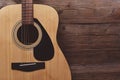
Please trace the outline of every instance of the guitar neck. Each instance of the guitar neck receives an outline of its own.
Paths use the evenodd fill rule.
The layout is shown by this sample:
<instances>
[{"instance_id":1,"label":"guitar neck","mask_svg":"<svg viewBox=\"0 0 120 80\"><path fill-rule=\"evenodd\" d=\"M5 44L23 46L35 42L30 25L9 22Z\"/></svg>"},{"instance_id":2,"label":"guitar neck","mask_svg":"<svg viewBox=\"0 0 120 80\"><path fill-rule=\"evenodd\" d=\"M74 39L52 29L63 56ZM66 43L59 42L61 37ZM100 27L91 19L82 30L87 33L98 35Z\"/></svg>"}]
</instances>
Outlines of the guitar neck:
<instances>
[{"instance_id":1,"label":"guitar neck","mask_svg":"<svg viewBox=\"0 0 120 80\"><path fill-rule=\"evenodd\" d=\"M22 0L22 24L33 24L34 23L33 18L33 0Z\"/></svg>"}]
</instances>

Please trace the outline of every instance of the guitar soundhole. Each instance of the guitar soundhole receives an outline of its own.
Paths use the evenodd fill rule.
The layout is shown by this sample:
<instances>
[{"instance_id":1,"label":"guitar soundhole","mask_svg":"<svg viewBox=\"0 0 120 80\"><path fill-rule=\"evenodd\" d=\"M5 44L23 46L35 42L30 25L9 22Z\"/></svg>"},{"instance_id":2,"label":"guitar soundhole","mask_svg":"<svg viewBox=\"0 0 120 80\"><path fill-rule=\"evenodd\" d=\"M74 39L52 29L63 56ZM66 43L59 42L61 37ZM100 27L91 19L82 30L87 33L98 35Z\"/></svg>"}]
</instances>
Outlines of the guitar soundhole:
<instances>
[{"instance_id":1,"label":"guitar soundhole","mask_svg":"<svg viewBox=\"0 0 120 80\"><path fill-rule=\"evenodd\" d=\"M31 45L37 41L39 33L38 32L38 31L34 25L23 25L18 29L17 36L18 40L25 45Z\"/></svg>"},{"instance_id":2,"label":"guitar soundhole","mask_svg":"<svg viewBox=\"0 0 120 80\"><path fill-rule=\"evenodd\" d=\"M18 24L17 23L13 32L13 36L14 40L17 44L18 45L23 48L26 49L33 48L37 46L41 41L42 37L42 31L38 24L36 23L33 24L35 25L22 25L22 24L20 21Z\"/></svg>"}]
</instances>

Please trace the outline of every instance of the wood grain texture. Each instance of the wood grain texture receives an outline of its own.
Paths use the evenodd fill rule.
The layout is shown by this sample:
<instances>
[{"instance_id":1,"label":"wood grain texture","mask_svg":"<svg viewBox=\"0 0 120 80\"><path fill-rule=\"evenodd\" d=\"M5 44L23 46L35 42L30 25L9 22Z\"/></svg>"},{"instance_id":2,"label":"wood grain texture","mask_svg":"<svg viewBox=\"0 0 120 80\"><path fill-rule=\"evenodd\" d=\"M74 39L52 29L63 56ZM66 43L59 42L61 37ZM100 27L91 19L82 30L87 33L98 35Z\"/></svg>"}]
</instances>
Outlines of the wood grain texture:
<instances>
[{"instance_id":1,"label":"wood grain texture","mask_svg":"<svg viewBox=\"0 0 120 80\"><path fill-rule=\"evenodd\" d=\"M35 3L47 4L54 7L58 12L60 17L60 23L58 33L58 41L67 59L68 60L72 70L73 80L119 80L120 78L119 64L120 60L120 23L119 25L120 19L120 0L34 0ZM10 1L16 1L14 2L19 3L22 1L20 0L7 0ZM110 67L106 70L106 68L109 63ZM6 0L3 0L2 4L6 2L7 4ZM88 70L90 70L90 72L85 71ZM102 69L99 68L101 65ZM6 4L2 5L5 6Z\"/></svg>"}]
</instances>

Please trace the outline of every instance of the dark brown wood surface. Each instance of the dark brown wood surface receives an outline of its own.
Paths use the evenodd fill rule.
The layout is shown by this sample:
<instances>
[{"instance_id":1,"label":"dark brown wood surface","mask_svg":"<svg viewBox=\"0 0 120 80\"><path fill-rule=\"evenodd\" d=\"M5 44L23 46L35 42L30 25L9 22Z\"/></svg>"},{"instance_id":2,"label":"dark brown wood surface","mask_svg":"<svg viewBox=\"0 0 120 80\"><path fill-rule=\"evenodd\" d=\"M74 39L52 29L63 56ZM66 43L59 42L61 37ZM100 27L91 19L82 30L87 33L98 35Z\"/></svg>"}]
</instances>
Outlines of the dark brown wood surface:
<instances>
[{"instance_id":1,"label":"dark brown wood surface","mask_svg":"<svg viewBox=\"0 0 120 80\"><path fill-rule=\"evenodd\" d=\"M73 79L74 80L120 80L120 22L120 0L34 0L34 3L38 3L45 4L49 5L55 8L58 12L60 17L60 21L58 33L58 41L70 65L72 73ZM0 6L2 7L6 5L11 4L19 3L22 1L18 0L1 0L0 2Z\"/></svg>"}]
</instances>

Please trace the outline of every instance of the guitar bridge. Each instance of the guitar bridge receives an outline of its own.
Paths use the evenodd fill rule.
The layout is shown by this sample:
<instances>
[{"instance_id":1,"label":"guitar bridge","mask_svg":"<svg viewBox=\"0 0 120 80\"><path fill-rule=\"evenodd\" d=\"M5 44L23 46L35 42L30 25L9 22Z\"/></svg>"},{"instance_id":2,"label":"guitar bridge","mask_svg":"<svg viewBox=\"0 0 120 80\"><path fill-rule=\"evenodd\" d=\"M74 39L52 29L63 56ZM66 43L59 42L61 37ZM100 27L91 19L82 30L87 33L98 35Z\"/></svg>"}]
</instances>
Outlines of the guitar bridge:
<instances>
[{"instance_id":1,"label":"guitar bridge","mask_svg":"<svg viewBox=\"0 0 120 80\"><path fill-rule=\"evenodd\" d=\"M26 72L37 71L35 70L45 69L45 63L43 62L30 62L26 63L12 63L12 67L11 65L12 70L17 70Z\"/></svg>"}]
</instances>

